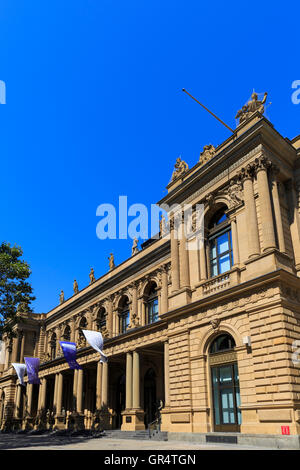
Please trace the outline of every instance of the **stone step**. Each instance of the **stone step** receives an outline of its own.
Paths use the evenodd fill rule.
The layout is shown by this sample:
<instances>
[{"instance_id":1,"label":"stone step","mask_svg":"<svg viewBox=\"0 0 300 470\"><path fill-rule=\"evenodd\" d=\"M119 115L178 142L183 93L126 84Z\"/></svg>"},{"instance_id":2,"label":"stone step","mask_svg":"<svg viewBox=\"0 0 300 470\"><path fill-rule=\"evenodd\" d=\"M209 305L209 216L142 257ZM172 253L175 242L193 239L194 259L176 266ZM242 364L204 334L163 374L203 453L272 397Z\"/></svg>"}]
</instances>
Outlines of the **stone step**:
<instances>
[{"instance_id":1,"label":"stone step","mask_svg":"<svg viewBox=\"0 0 300 470\"><path fill-rule=\"evenodd\" d=\"M117 439L121 439L144 440L150 440L148 439L157 440L167 440L167 436L168 436L167 432L157 432L151 433L151 438L149 435L149 431L147 430L132 431L110 430L106 430L104 435L102 437L104 438Z\"/></svg>"}]
</instances>

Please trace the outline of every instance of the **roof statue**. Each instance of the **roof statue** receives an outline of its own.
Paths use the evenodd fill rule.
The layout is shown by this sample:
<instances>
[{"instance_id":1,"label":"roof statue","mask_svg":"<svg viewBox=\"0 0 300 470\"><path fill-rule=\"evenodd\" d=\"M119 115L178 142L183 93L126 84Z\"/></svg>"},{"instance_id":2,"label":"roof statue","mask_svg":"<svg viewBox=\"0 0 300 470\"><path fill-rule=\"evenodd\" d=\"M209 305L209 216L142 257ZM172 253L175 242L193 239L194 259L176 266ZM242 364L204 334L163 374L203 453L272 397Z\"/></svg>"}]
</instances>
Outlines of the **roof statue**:
<instances>
[{"instance_id":1,"label":"roof statue","mask_svg":"<svg viewBox=\"0 0 300 470\"><path fill-rule=\"evenodd\" d=\"M215 147L211 144L208 145L204 146L203 150L200 154L200 156L199 161L201 165L205 164L208 161L215 156Z\"/></svg>"},{"instance_id":2,"label":"roof statue","mask_svg":"<svg viewBox=\"0 0 300 470\"><path fill-rule=\"evenodd\" d=\"M64 292L62 289L59 298L60 296L60 303L61 305L64 301Z\"/></svg>"},{"instance_id":3,"label":"roof statue","mask_svg":"<svg viewBox=\"0 0 300 470\"><path fill-rule=\"evenodd\" d=\"M136 238L134 238L132 248L132 256L138 253L139 252L138 243L138 239Z\"/></svg>"},{"instance_id":4,"label":"roof statue","mask_svg":"<svg viewBox=\"0 0 300 470\"><path fill-rule=\"evenodd\" d=\"M89 277L90 279L90 284L91 284L96 281L95 280L94 270L91 266Z\"/></svg>"},{"instance_id":5,"label":"roof statue","mask_svg":"<svg viewBox=\"0 0 300 470\"><path fill-rule=\"evenodd\" d=\"M258 100L258 96L256 92L254 90L251 96L251 98L237 113L235 119L239 119L239 124L240 124L250 118L253 113L258 112L262 114L263 114L265 110L264 104L265 104L267 97L267 92L264 93L264 96L262 100Z\"/></svg>"},{"instance_id":6,"label":"roof statue","mask_svg":"<svg viewBox=\"0 0 300 470\"><path fill-rule=\"evenodd\" d=\"M74 294L77 294L79 289L78 288L78 284L76 280L74 280L73 287Z\"/></svg>"},{"instance_id":7,"label":"roof statue","mask_svg":"<svg viewBox=\"0 0 300 470\"><path fill-rule=\"evenodd\" d=\"M110 253L110 257L108 258L109 260L109 269L111 270L115 268L114 257L113 253Z\"/></svg>"},{"instance_id":8,"label":"roof statue","mask_svg":"<svg viewBox=\"0 0 300 470\"><path fill-rule=\"evenodd\" d=\"M174 166L174 170L173 172L171 181L175 180L177 178L185 173L189 169L187 163L184 161L179 157L178 157Z\"/></svg>"}]
</instances>

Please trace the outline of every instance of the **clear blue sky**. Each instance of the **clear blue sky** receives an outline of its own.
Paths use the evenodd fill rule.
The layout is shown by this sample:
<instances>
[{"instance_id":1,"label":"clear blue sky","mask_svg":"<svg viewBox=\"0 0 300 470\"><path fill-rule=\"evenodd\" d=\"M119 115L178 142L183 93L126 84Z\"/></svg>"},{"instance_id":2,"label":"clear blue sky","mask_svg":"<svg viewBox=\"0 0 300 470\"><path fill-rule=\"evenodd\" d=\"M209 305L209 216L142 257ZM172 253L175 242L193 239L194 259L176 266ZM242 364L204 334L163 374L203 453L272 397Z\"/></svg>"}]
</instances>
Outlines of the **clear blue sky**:
<instances>
[{"instance_id":1,"label":"clear blue sky","mask_svg":"<svg viewBox=\"0 0 300 470\"><path fill-rule=\"evenodd\" d=\"M73 280L77 278L80 289L88 284L90 267L94 266L96 278L108 271L108 254L114 251L117 264L130 256L132 240L100 241L96 236L96 207L103 202L116 203L119 195L127 195L129 203L156 203L164 194L177 156L181 154L191 167L195 164L204 145L211 143L217 147L230 133L180 90L184 87L233 127L236 112L248 99L254 87L257 92L268 91L272 104L267 111L269 118L283 135L292 138L300 133L300 106L291 103L292 81L300 79L299 60L299 2L253 1L215 2L163 0L139 1L126 0L2 0L0 6L0 80L5 81L7 89L7 105L0 105L0 147L1 169L0 200L1 213L0 226L1 239L21 245L32 270L31 280L37 299L34 304L35 312L47 312L58 303L60 289L64 289L66 297L71 296Z\"/></svg>"}]
</instances>

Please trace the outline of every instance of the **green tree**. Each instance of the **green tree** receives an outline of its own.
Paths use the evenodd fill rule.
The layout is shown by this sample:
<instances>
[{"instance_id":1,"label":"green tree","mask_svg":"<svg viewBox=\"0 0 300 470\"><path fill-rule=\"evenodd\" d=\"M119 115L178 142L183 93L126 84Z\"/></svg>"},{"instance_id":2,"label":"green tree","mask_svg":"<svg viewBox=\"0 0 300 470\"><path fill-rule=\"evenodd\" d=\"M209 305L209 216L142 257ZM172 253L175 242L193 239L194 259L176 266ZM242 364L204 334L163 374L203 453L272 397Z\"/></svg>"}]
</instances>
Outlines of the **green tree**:
<instances>
[{"instance_id":1,"label":"green tree","mask_svg":"<svg viewBox=\"0 0 300 470\"><path fill-rule=\"evenodd\" d=\"M2 242L0 246L0 339L5 332L10 337L14 337L13 328L17 321L17 314L18 310L24 310L31 312L30 304L35 298L32 294L32 288L30 284L27 280L31 273L30 268L27 262L21 259L23 252L20 246L12 246L6 242Z\"/></svg>"}]
</instances>

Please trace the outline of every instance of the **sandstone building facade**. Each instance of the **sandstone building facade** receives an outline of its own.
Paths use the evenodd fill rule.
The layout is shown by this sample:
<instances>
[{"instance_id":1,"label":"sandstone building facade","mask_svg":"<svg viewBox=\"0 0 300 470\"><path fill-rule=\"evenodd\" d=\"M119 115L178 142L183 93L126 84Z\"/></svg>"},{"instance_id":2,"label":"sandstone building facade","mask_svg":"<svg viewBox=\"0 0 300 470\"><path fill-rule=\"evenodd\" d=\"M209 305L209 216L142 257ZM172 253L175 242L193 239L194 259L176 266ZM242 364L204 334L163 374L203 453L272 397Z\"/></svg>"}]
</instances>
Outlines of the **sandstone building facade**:
<instances>
[{"instance_id":1,"label":"sandstone building facade","mask_svg":"<svg viewBox=\"0 0 300 470\"><path fill-rule=\"evenodd\" d=\"M205 242L198 251L187 249L193 238L176 239L175 226L171 224L170 237L162 236L143 245L143 249L46 314L20 313L16 339L7 343L6 363L0 370L0 429L26 429L42 427L70 428L75 427L133 430L145 429L155 421L160 408L162 431L187 433L232 432L248 434L282 434L284 428L292 435L300 435L300 365L296 359L295 343L300 336L300 136L292 140L282 137L262 114L255 112L238 126L235 134L216 148L206 145L197 164L189 170L186 164L181 172L179 163L167 188L169 192L158 204L205 204ZM20 386L11 362L24 362L24 356L40 357L40 385ZM108 357L108 363L99 363L99 355L84 340L81 329L101 330L104 337L104 352ZM62 339L77 342L77 361L84 369L76 371L70 370L62 355L59 343Z\"/></svg>"}]
</instances>

